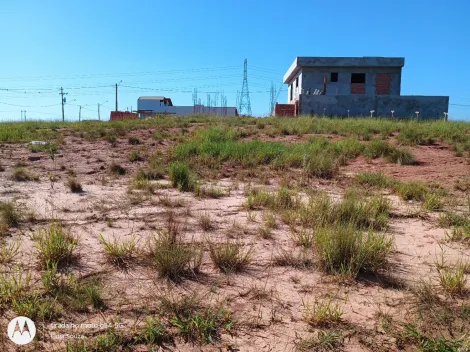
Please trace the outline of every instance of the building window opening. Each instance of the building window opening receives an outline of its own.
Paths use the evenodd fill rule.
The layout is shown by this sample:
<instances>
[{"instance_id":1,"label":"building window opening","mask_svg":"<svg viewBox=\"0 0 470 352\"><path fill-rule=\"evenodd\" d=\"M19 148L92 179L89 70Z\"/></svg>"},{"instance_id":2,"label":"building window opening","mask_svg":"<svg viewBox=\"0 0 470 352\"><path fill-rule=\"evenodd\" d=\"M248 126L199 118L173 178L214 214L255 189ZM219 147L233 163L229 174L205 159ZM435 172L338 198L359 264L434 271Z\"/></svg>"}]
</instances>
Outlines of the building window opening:
<instances>
[{"instance_id":1,"label":"building window opening","mask_svg":"<svg viewBox=\"0 0 470 352\"><path fill-rule=\"evenodd\" d=\"M330 76L330 81L333 82L338 82L338 72L332 72Z\"/></svg>"},{"instance_id":2,"label":"building window opening","mask_svg":"<svg viewBox=\"0 0 470 352\"><path fill-rule=\"evenodd\" d=\"M293 98L293 84L291 84L290 87L290 99L292 102Z\"/></svg>"},{"instance_id":3,"label":"building window opening","mask_svg":"<svg viewBox=\"0 0 470 352\"><path fill-rule=\"evenodd\" d=\"M365 83L365 73L352 73L351 76L351 83Z\"/></svg>"},{"instance_id":4,"label":"building window opening","mask_svg":"<svg viewBox=\"0 0 470 352\"><path fill-rule=\"evenodd\" d=\"M296 81L296 88L298 88L299 83L299 79L297 76Z\"/></svg>"}]
</instances>

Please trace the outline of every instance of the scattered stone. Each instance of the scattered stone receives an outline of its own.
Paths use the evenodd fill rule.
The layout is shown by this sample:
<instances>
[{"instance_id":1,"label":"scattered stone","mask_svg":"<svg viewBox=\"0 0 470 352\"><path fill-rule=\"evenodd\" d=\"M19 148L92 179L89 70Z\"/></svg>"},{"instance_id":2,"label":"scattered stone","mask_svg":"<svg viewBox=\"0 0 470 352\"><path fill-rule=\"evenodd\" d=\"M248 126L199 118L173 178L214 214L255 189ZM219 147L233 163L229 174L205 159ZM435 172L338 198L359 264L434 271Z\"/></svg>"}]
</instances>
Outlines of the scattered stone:
<instances>
[{"instance_id":1,"label":"scattered stone","mask_svg":"<svg viewBox=\"0 0 470 352\"><path fill-rule=\"evenodd\" d=\"M37 161L41 159L41 156L36 154L32 154L28 155L28 160L31 161Z\"/></svg>"}]
</instances>

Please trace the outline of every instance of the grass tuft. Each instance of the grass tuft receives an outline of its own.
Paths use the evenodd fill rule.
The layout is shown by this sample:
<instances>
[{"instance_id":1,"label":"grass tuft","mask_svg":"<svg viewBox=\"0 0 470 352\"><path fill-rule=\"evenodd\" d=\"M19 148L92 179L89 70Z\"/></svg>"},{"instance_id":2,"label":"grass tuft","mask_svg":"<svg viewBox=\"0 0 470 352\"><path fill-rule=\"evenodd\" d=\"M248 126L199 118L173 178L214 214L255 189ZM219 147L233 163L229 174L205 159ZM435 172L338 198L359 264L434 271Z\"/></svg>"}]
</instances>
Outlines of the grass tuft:
<instances>
[{"instance_id":1,"label":"grass tuft","mask_svg":"<svg viewBox=\"0 0 470 352\"><path fill-rule=\"evenodd\" d=\"M193 191L195 187L195 182L192 175L191 176L189 165L186 163L177 162L169 164L169 176L173 187L178 187L181 191L185 192L189 191Z\"/></svg>"},{"instance_id":2,"label":"grass tuft","mask_svg":"<svg viewBox=\"0 0 470 352\"><path fill-rule=\"evenodd\" d=\"M12 175L12 179L19 182L34 181L38 181L39 179L39 175L34 174L30 172L24 168L20 167L16 167Z\"/></svg>"},{"instance_id":3,"label":"grass tuft","mask_svg":"<svg viewBox=\"0 0 470 352\"><path fill-rule=\"evenodd\" d=\"M351 226L334 226L336 227L322 228L317 230L315 236L315 247L318 260L320 265L326 272L337 275L354 278L361 272L368 272L377 273L387 266L387 257L391 251L393 240L387 236L370 232L365 234Z\"/></svg>"},{"instance_id":4,"label":"grass tuft","mask_svg":"<svg viewBox=\"0 0 470 352\"><path fill-rule=\"evenodd\" d=\"M120 242L115 238L112 240L106 240L100 233L99 239L104 248L106 255L111 262L115 265L119 267L123 267L127 265L135 256L139 252L135 238L125 241Z\"/></svg>"},{"instance_id":5,"label":"grass tuft","mask_svg":"<svg viewBox=\"0 0 470 352\"><path fill-rule=\"evenodd\" d=\"M324 301L316 302L312 304L307 303L304 308L304 314L303 312L304 320L310 325L316 327L324 327L339 323L341 322L343 314L343 310L336 304L332 303L332 298L330 297L329 299Z\"/></svg>"},{"instance_id":6,"label":"grass tuft","mask_svg":"<svg viewBox=\"0 0 470 352\"><path fill-rule=\"evenodd\" d=\"M219 269L225 273L236 273L245 270L247 266L251 263L252 259L252 248L247 250L243 250L243 244L239 243L230 242L226 242L221 244L209 244L210 256L213 262Z\"/></svg>"},{"instance_id":7,"label":"grass tuft","mask_svg":"<svg viewBox=\"0 0 470 352\"><path fill-rule=\"evenodd\" d=\"M72 177L71 177L67 179L66 185L70 190L73 193L82 193L83 191L82 185L81 184L76 178Z\"/></svg>"},{"instance_id":8,"label":"grass tuft","mask_svg":"<svg viewBox=\"0 0 470 352\"><path fill-rule=\"evenodd\" d=\"M39 253L40 262L43 268L47 269L54 265L59 266L70 263L74 257L74 251L78 244L78 238L66 231L64 227L59 223L53 221L47 229L41 229L33 236L33 240L36 242L35 246Z\"/></svg>"}]
</instances>

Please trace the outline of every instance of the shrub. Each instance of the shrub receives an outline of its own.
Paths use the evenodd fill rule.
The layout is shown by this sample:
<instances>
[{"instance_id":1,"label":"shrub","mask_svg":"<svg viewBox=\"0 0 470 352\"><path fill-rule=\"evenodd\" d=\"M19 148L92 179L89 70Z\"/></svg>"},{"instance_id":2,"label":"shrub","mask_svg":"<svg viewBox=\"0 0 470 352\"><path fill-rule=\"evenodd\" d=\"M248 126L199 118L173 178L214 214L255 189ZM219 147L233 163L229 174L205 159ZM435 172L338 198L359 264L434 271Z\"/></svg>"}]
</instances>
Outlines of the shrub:
<instances>
[{"instance_id":1,"label":"shrub","mask_svg":"<svg viewBox=\"0 0 470 352\"><path fill-rule=\"evenodd\" d=\"M33 237L36 242L36 248L39 253L39 257L42 267L46 269L54 265L60 266L71 262L74 257L74 251L78 243L78 238L65 230L60 223L52 222L48 228L39 230Z\"/></svg>"},{"instance_id":2,"label":"shrub","mask_svg":"<svg viewBox=\"0 0 470 352\"><path fill-rule=\"evenodd\" d=\"M438 222L440 227L449 227L453 226L460 227L470 227L470 217L465 214L461 214L454 212L445 212L445 213L441 215Z\"/></svg>"},{"instance_id":3,"label":"shrub","mask_svg":"<svg viewBox=\"0 0 470 352\"><path fill-rule=\"evenodd\" d=\"M371 272L376 273L387 266L387 257L391 250L392 244L392 239L380 234L376 234L372 232L364 234L350 226L338 226L334 227L317 229L315 236L315 246L317 257L322 268L329 273L355 278L361 272Z\"/></svg>"},{"instance_id":4,"label":"shrub","mask_svg":"<svg viewBox=\"0 0 470 352\"><path fill-rule=\"evenodd\" d=\"M194 191L195 183L190 171L189 165L186 163L176 162L169 165L169 176L173 187L178 187L182 191Z\"/></svg>"},{"instance_id":5,"label":"shrub","mask_svg":"<svg viewBox=\"0 0 470 352\"><path fill-rule=\"evenodd\" d=\"M83 192L83 189L81 184L77 179L73 177L69 177L67 181L66 186L69 188L72 193L79 193Z\"/></svg>"},{"instance_id":6,"label":"shrub","mask_svg":"<svg viewBox=\"0 0 470 352\"><path fill-rule=\"evenodd\" d=\"M222 244L210 244L210 256L214 264L221 270L225 273L234 273L242 271L251 263L252 257L252 249L244 251L243 249L243 245L239 243L227 242Z\"/></svg>"}]
</instances>

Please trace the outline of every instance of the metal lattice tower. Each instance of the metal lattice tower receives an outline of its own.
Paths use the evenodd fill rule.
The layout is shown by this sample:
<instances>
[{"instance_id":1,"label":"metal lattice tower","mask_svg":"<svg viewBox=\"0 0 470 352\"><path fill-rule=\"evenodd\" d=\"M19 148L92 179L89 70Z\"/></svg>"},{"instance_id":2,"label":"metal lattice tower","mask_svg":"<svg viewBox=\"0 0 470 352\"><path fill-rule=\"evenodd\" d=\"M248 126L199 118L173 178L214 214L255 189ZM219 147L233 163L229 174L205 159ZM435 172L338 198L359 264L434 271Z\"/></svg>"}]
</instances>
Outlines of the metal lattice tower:
<instances>
[{"instance_id":1,"label":"metal lattice tower","mask_svg":"<svg viewBox=\"0 0 470 352\"><path fill-rule=\"evenodd\" d=\"M271 82L270 99L270 107L269 114L270 116L273 112L274 111L277 98L276 93L276 87L273 82Z\"/></svg>"},{"instance_id":2,"label":"metal lattice tower","mask_svg":"<svg viewBox=\"0 0 470 352\"><path fill-rule=\"evenodd\" d=\"M251 105L248 86L247 73L247 59L245 59L244 62L244 76L241 93L240 94L238 109L238 110L241 116L245 110L245 114L250 115L250 117L252 113L251 109Z\"/></svg>"}]
</instances>

